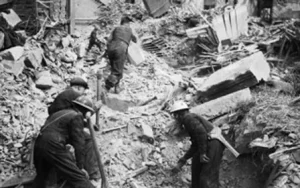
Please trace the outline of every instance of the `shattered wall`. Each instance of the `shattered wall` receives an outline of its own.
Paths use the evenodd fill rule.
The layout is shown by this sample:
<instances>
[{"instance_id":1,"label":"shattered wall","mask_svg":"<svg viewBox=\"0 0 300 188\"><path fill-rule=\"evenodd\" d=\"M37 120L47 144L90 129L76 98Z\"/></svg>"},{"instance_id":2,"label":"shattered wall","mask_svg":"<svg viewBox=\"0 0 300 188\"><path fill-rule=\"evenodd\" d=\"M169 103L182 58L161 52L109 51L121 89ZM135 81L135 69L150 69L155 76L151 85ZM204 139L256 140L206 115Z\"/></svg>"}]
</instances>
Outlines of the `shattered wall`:
<instances>
[{"instance_id":1,"label":"shattered wall","mask_svg":"<svg viewBox=\"0 0 300 188\"><path fill-rule=\"evenodd\" d=\"M21 24L20 28L25 30L29 33L32 34L37 32L38 28L38 26L36 18L36 5L34 0L15 0L15 3L13 8L23 22Z\"/></svg>"},{"instance_id":2,"label":"shattered wall","mask_svg":"<svg viewBox=\"0 0 300 188\"><path fill-rule=\"evenodd\" d=\"M276 18L296 18L294 19L300 18L300 1L298 0L288 0L284 1L274 0L273 11L273 17Z\"/></svg>"},{"instance_id":3,"label":"shattered wall","mask_svg":"<svg viewBox=\"0 0 300 188\"><path fill-rule=\"evenodd\" d=\"M37 11L40 20L41 22L48 16L53 21L59 21L64 23L66 22L68 18L68 14L67 9L68 11L68 0L55 0L49 1L45 0L41 0L37 2L38 12Z\"/></svg>"},{"instance_id":4,"label":"shattered wall","mask_svg":"<svg viewBox=\"0 0 300 188\"><path fill-rule=\"evenodd\" d=\"M69 0L54 0L50 1L46 0L38 0L40 1L32 0L16 0L13 8L22 20L21 28L25 30L31 34L35 34L39 30L40 26L48 16L53 22L58 21L64 23L66 23L68 19L68 1L71 1Z\"/></svg>"},{"instance_id":5,"label":"shattered wall","mask_svg":"<svg viewBox=\"0 0 300 188\"><path fill-rule=\"evenodd\" d=\"M22 20L27 20L31 18L34 18L36 14L36 10L35 1L31 0L16 0L13 8Z\"/></svg>"}]
</instances>

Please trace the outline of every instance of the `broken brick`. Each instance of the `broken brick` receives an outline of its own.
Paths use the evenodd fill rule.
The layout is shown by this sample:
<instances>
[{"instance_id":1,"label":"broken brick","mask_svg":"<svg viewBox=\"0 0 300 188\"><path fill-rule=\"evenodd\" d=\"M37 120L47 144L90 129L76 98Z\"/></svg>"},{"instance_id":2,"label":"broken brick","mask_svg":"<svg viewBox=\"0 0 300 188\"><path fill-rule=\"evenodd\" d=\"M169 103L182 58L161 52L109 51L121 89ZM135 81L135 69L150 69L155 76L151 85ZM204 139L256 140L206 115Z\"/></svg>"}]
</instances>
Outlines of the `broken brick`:
<instances>
[{"instance_id":1,"label":"broken brick","mask_svg":"<svg viewBox=\"0 0 300 188\"><path fill-rule=\"evenodd\" d=\"M40 48L36 48L34 49L29 51L28 50L26 54L25 65L28 67L36 69L41 65L43 58L43 50Z\"/></svg>"},{"instance_id":2,"label":"broken brick","mask_svg":"<svg viewBox=\"0 0 300 188\"><path fill-rule=\"evenodd\" d=\"M147 138L145 139L149 140L150 143L153 143L154 141L154 136L152 128L148 125L146 124L142 124L142 130L143 134L142 137Z\"/></svg>"},{"instance_id":3,"label":"broken brick","mask_svg":"<svg viewBox=\"0 0 300 188\"><path fill-rule=\"evenodd\" d=\"M1 60L1 64L2 64L5 71L9 73L13 73L16 77L17 76L23 71L24 67L24 58L21 58L23 54L25 48L18 46L11 48L4 51L0 53Z\"/></svg>"},{"instance_id":4,"label":"broken brick","mask_svg":"<svg viewBox=\"0 0 300 188\"><path fill-rule=\"evenodd\" d=\"M35 83L36 83L36 87L40 89L49 89L55 84L53 84L51 75L49 71L42 71L44 72L39 72L36 76L37 79Z\"/></svg>"}]
</instances>

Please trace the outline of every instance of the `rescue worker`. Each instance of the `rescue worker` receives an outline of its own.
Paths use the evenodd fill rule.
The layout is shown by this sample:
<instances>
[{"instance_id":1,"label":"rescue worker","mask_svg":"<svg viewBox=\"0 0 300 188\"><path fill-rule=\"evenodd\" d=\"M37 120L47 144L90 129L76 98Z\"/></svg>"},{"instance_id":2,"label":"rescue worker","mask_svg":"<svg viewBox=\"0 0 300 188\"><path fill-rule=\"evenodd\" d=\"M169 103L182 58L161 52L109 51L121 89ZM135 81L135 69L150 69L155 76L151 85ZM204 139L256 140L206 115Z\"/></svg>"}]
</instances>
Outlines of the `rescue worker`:
<instances>
[{"instance_id":1,"label":"rescue worker","mask_svg":"<svg viewBox=\"0 0 300 188\"><path fill-rule=\"evenodd\" d=\"M108 38L107 53L110 62L111 68L111 72L105 82L105 87L108 92L111 88L115 87L115 93L119 93L120 89L119 85L120 81L123 76L123 73L124 65L127 60L127 52L130 41L136 42L137 40L135 36L133 34L132 30L130 26L131 19L127 17L123 17L121 20L121 26L116 27L113 31L110 37Z\"/></svg>"},{"instance_id":2,"label":"rescue worker","mask_svg":"<svg viewBox=\"0 0 300 188\"><path fill-rule=\"evenodd\" d=\"M192 175L192 184L191 188L219 188L219 169L223 153L224 146L219 140L215 139L208 139L208 134L213 128L212 124L203 118L195 114L189 112L188 106L182 101L176 101L172 107L170 111L173 115L176 120L180 123L187 132L191 139L192 144L190 148L182 158L180 158L176 166L172 170L173 173L178 173L185 164L188 159L192 158L192 165L191 169Z\"/></svg>"},{"instance_id":3,"label":"rescue worker","mask_svg":"<svg viewBox=\"0 0 300 188\"><path fill-rule=\"evenodd\" d=\"M54 167L57 173L67 180L68 185L74 188L94 188L94 187L88 178L88 174L84 166L85 153L84 152L85 148L84 133L84 119L88 111L89 112L94 113L93 104L87 97L81 96L74 101L74 108L61 110L48 117L44 125L41 129L40 133L35 142L34 149L34 162L37 175L32 186L35 188L42 188L46 187L46 181L51 169ZM66 146L67 144L71 144L75 150L76 162L71 153Z\"/></svg>"},{"instance_id":4,"label":"rescue worker","mask_svg":"<svg viewBox=\"0 0 300 188\"><path fill-rule=\"evenodd\" d=\"M85 90L88 89L88 84L83 78L79 77L74 77L70 82L70 87L68 88L57 96L53 102L48 108L48 112L50 116L51 115L63 109L73 108L73 104L72 101L84 94Z\"/></svg>"},{"instance_id":5,"label":"rescue worker","mask_svg":"<svg viewBox=\"0 0 300 188\"><path fill-rule=\"evenodd\" d=\"M73 101L84 94L85 90L88 89L88 84L83 78L79 77L74 77L70 82L70 87L68 88L57 96L54 101L49 107L48 110L49 116L50 116L61 110L67 109L71 109L75 106L74 105ZM97 159L94 151L92 147L92 141L90 136L88 133L84 132L84 136L85 144L84 150L85 156L84 165L89 175L90 180L92 180L93 184L97 184L100 179L100 174L99 169L96 164L97 164ZM101 101L98 102L96 102L95 107L97 109L101 106ZM97 127L93 127L97 130L99 130L99 128Z\"/></svg>"},{"instance_id":6,"label":"rescue worker","mask_svg":"<svg viewBox=\"0 0 300 188\"><path fill-rule=\"evenodd\" d=\"M104 42L102 42L98 39L97 34L98 33L100 29L98 25L93 25L94 28L90 35L89 40L89 45L87 49L87 52L89 52L91 48L95 45L98 47L99 51L101 51L101 44Z\"/></svg>"}]
</instances>

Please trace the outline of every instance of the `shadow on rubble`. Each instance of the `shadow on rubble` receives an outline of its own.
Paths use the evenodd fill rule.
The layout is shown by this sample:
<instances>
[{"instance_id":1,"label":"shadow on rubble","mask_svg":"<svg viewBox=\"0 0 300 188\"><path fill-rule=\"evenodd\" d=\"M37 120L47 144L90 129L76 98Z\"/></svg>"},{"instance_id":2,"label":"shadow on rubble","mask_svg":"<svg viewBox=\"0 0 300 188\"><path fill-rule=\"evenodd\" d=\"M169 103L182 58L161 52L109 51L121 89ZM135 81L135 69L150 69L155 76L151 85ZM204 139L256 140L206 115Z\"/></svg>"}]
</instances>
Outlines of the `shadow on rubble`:
<instances>
[{"instance_id":1,"label":"shadow on rubble","mask_svg":"<svg viewBox=\"0 0 300 188\"><path fill-rule=\"evenodd\" d=\"M240 188L238 187L247 188L262 188L266 187L267 182L270 175L273 167L273 163L269 160L268 155L269 152L263 151L256 151L253 153L241 154L237 160L232 157L228 151L225 151L220 171L220 178L221 188L229 187Z\"/></svg>"}]
</instances>

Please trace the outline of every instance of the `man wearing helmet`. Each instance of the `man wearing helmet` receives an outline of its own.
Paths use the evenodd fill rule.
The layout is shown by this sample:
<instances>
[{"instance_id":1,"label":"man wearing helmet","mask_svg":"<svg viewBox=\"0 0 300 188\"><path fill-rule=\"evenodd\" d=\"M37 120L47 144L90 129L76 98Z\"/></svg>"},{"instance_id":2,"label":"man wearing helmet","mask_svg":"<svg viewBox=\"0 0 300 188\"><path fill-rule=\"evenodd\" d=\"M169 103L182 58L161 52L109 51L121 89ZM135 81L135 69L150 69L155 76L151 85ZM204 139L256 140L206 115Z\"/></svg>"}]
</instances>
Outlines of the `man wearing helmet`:
<instances>
[{"instance_id":1,"label":"man wearing helmet","mask_svg":"<svg viewBox=\"0 0 300 188\"><path fill-rule=\"evenodd\" d=\"M70 82L70 87L58 95L48 109L49 116L51 116L56 113L62 110L70 109L74 108L74 103L73 101L84 94L85 90L88 89L88 84L83 78L79 77L74 77ZM85 144L84 151L85 155L84 165L89 175L90 180L92 180L96 183L100 178L100 174L99 170L95 164L97 164L97 161L95 153L92 148L92 141L90 136L88 133L84 132L84 140ZM95 107L97 110L100 106L101 101L100 101L96 103ZM56 179L52 180L56 182Z\"/></svg>"},{"instance_id":2,"label":"man wearing helmet","mask_svg":"<svg viewBox=\"0 0 300 188\"><path fill-rule=\"evenodd\" d=\"M130 41L136 42L136 37L134 36L129 24L131 20L129 17L123 17L121 20L121 26L115 28L112 33L108 40L107 50L107 54L110 62L111 68L111 73L105 82L105 87L108 91L112 88L115 87L115 93L119 93L120 91L119 85L120 81L123 76L124 63L126 62L127 58L127 52Z\"/></svg>"},{"instance_id":3,"label":"man wearing helmet","mask_svg":"<svg viewBox=\"0 0 300 188\"><path fill-rule=\"evenodd\" d=\"M192 188L219 188L219 169L223 153L224 146L219 140L213 139L208 139L208 134L213 128L212 124L203 118L195 114L189 112L188 106L182 101L176 101L172 107L170 112L171 112L176 120L183 125L184 128L190 136L192 144L190 148L182 158L178 162L176 166L171 170L175 173L178 173L181 169L188 159L192 158L192 165L191 169L192 173Z\"/></svg>"},{"instance_id":4,"label":"man wearing helmet","mask_svg":"<svg viewBox=\"0 0 300 188\"><path fill-rule=\"evenodd\" d=\"M35 188L42 188L46 187L46 181L52 168L55 168L59 175L66 179L69 185L74 188L95 188L88 179L88 174L84 168L85 153L84 152L85 147L84 132L84 119L88 111L89 112L94 113L93 105L90 99L82 96L73 101L74 108L61 110L48 117L37 138L34 147L34 162L37 174L33 186ZM71 144L75 148L76 163L71 153L66 146L67 144Z\"/></svg>"}]
</instances>

